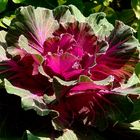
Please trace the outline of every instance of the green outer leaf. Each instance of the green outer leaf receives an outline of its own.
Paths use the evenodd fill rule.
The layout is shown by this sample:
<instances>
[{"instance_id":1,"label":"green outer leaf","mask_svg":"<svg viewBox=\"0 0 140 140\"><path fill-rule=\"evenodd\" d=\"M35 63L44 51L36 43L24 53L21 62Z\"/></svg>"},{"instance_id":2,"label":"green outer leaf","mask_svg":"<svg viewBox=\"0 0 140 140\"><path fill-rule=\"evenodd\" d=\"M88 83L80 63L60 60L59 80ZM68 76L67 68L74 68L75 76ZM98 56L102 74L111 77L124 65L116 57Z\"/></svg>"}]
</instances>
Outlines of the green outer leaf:
<instances>
[{"instance_id":1,"label":"green outer leaf","mask_svg":"<svg viewBox=\"0 0 140 140\"><path fill-rule=\"evenodd\" d=\"M26 90L13 86L8 80L4 79L5 87L5 88L7 92L7 93L16 95L20 97L21 97L21 104L23 109L24 107L24 110L28 110L32 109L36 111L38 115L42 116L47 115L50 113L54 112L54 113L57 117L57 113L54 111L48 109L46 103L45 103L43 98L42 96L38 96L33 94L27 90Z\"/></svg>"},{"instance_id":2,"label":"green outer leaf","mask_svg":"<svg viewBox=\"0 0 140 140\"><path fill-rule=\"evenodd\" d=\"M108 127L110 120L113 124L114 125L120 122L124 122L127 121L133 110L133 104L131 100L127 96L119 94L120 93L114 93L110 94L104 94L104 97L101 97L105 99L103 100L102 99L101 105L105 111L105 113L104 113L100 111L99 112L100 114L96 116L95 125L95 126L99 128L98 129L102 131L106 129ZM105 103L104 100L106 100L107 102ZM98 113L98 110L97 111Z\"/></svg>"},{"instance_id":3,"label":"green outer leaf","mask_svg":"<svg viewBox=\"0 0 140 140\"><path fill-rule=\"evenodd\" d=\"M72 16L73 14L77 21L78 20L80 22L85 22L85 18L86 19L83 15L78 8L73 5L69 5L69 8L72 14Z\"/></svg>"},{"instance_id":4,"label":"green outer leaf","mask_svg":"<svg viewBox=\"0 0 140 140\"><path fill-rule=\"evenodd\" d=\"M131 0L131 4L137 18L140 19L140 0Z\"/></svg>"},{"instance_id":5,"label":"green outer leaf","mask_svg":"<svg viewBox=\"0 0 140 140\"><path fill-rule=\"evenodd\" d=\"M131 123L132 126L130 126L130 129L135 130L140 130L140 120L138 120L136 121Z\"/></svg>"},{"instance_id":6,"label":"green outer leaf","mask_svg":"<svg viewBox=\"0 0 140 140\"><path fill-rule=\"evenodd\" d=\"M56 19L60 22L64 23L69 22L74 22L76 20L80 22L85 22L86 19L77 7L73 5L65 6L66 5L62 5L57 7L53 10L53 11L55 19Z\"/></svg>"},{"instance_id":7,"label":"green outer leaf","mask_svg":"<svg viewBox=\"0 0 140 140\"><path fill-rule=\"evenodd\" d=\"M77 136L75 134L72 130L66 129L63 134L64 135L57 137L59 138L54 138L53 136L51 137L46 138L48 137L42 137L33 135L30 131L27 130L26 133L27 131L27 140L53 140L51 139L60 140L78 140Z\"/></svg>"},{"instance_id":8,"label":"green outer leaf","mask_svg":"<svg viewBox=\"0 0 140 140\"><path fill-rule=\"evenodd\" d=\"M102 39L104 39L104 38L109 36L111 31L112 31L114 27L113 26L113 25L109 23L105 17L106 16L105 13L101 12L100 13L96 13L92 14L88 17L87 17L86 21L90 24L93 30L96 35L97 36Z\"/></svg>"},{"instance_id":9,"label":"green outer leaf","mask_svg":"<svg viewBox=\"0 0 140 140\"><path fill-rule=\"evenodd\" d=\"M123 122L127 120L128 120L128 119L132 112L134 107L133 104L133 103L128 96L123 95L119 94L114 94L108 95L110 94L106 95L105 95L107 99L113 103L114 103L118 110L118 115L117 113L115 114L114 115L115 110L112 110L111 112L111 109L109 114L108 114L111 118L111 120L116 120L116 122L118 118L118 121Z\"/></svg>"},{"instance_id":10,"label":"green outer leaf","mask_svg":"<svg viewBox=\"0 0 140 140\"><path fill-rule=\"evenodd\" d=\"M63 135L55 139L58 140L78 140L78 139L74 132L71 130L65 129L67 130L65 130Z\"/></svg>"},{"instance_id":11,"label":"green outer leaf","mask_svg":"<svg viewBox=\"0 0 140 140\"><path fill-rule=\"evenodd\" d=\"M8 32L2 31L0 31L0 42L5 44L6 42L5 38L7 33ZM1 45L1 44L0 43L0 45Z\"/></svg>"},{"instance_id":12,"label":"green outer leaf","mask_svg":"<svg viewBox=\"0 0 140 140\"><path fill-rule=\"evenodd\" d=\"M127 83L121 85L123 89L124 88L128 88L136 85L140 83L140 80L134 72L133 74L127 81Z\"/></svg>"},{"instance_id":13,"label":"green outer leaf","mask_svg":"<svg viewBox=\"0 0 140 140\"><path fill-rule=\"evenodd\" d=\"M74 22L74 17L71 13L68 6L62 5L57 7L53 10L53 12L54 18L60 22L63 23L70 22Z\"/></svg>"},{"instance_id":14,"label":"green outer leaf","mask_svg":"<svg viewBox=\"0 0 140 140\"><path fill-rule=\"evenodd\" d=\"M6 33L5 31L0 31L0 62L4 60L8 60L7 56L6 55L6 51L5 50L7 46L5 39Z\"/></svg>"},{"instance_id":15,"label":"green outer leaf","mask_svg":"<svg viewBox=\"0 0 140 140\"><path fill-rule=\"evenodd\" d=\"M10 27L10 29L6 37L7 43L10 45L17 43L18 39L18 37L22 34L27 38L31 46L38 50L42 52L42 47L46 38L50 37L54 31L58 28L58 22L54 19L53 15L52 10L39 7L35 9L33 6L29 6L25 7L22 7L16 11L16 18L12 20Z\"/></svg>"},{"instance_id":16,"label":"green outer leaf","mask_svg":"<svg viewBox=\"0 0 140 140\"><path fill-rule=\"evenodd\" d=\"M22 98L27 96L30 95L32 95L30 94L32 93L27 90L19 88L14 86L6 79L4 79L5 85L5 90L6 88L7 93L16 95Z\"/></svg>"},{"instance_id":17,"label":"green outer leaf","mask_svg":"<svg viewBox=\"0 0 140 140\"><path fill-rule=\"evenodd\" d=\"M0 0L0 13L4 11L6 8L6 6L8 2L8 0Z\"/></svg>"}]
</instances>

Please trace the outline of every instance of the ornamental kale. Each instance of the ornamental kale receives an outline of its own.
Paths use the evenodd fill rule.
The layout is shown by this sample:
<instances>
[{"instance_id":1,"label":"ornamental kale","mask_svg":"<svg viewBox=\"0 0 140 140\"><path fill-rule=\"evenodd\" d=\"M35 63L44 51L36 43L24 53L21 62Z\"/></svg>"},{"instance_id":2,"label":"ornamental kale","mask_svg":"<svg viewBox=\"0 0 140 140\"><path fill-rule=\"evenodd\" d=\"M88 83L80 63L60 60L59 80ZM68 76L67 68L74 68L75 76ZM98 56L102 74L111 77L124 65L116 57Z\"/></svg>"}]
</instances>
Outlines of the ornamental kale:
<instances>
[{"instance_id":1,"label":"ornamental kale","mask_svg":"<svg viewBox=\"0 0 140 140\"><path fill-rule=\"evenodd\" d=\"M106 128L110 120L114 122L125 121L133 109L133 105L130 99L115 88L121 88L124 83L130 78L134 71L136 65L139 60L139 42L134 36L134 30L120 21L116 21L115 26L114 26L107 21L103 12L93 14L88 17L84 17L77 8L72 5L67 6L60 6L53 10L42 8L35 8L31 6L22 7L16 11L16 16L12 21L10 26L7 32L1 31L1 42L0 47L1 51L0 62L0 77L3 81L8 93L16 94L21 97L22 105L24 109L34 109L40 115L52 114L50 113L52 112L56 113L56 117L52 118L53 122L62 127L69 128L75 123L79 123L86 126L93 126L102 129ZM125 109L129 106L129 110Z\"/></svg>"}]
</instances>

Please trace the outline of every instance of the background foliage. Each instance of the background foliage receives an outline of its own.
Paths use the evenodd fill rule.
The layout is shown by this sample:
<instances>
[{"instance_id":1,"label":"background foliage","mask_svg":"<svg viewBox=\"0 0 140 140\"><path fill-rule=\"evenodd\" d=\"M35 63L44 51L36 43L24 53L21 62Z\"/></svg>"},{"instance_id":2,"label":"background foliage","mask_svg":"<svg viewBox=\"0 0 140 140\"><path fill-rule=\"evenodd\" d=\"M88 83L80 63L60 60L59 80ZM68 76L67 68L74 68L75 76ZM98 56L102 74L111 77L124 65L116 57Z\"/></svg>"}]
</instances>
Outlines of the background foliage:
<instances>
[{"instance_id":1,"label":"background foliage","mask_svg":"<svg viewBox=\"0 0 140 140\"><path fill-rule=\"evenodd\" d=\"M98 12L102 12L106 13L107 18L109 21L110 22L114 24L115 20L120 20L124 22L126 24L133 27L137 32L137 37L140 41L140 28L139 24L140 16L140 1L138 0L127 0L127 2L123 0L39 0L41 1L33 0L0 0L0 18L1 23L0 24L2 30L3 26L5 28L4 24L8 25L7 24L9 25L10 21L14 16L14 13L15 9L21 6L32 5L36 7L40 6L43 7L51 9L54 9L56 6L64 4L67 5L72 4L76 6L85 16L87 16L92 13Z\"/></svg>"},{"instance_id":2,"label":"background foliage","mask_svg":"<svg viewBox=\"0 0 140 140\"><path fill-rule=\"evenodd\" d=\"M119 124L113 127L110 126L108 129L103 132L99 132L96 130L91 130L87 132L86 128L82 128L80 133L77 128L75 131L78 136L77 138L74 133L70 131L70 130L66 133L62 135L62 133L57 131L53 131L52 126L48 121L49 117L42 117L38 116L35 112L31 110L27 111L23 111L20 105L20 98L16 96L12 95L6 94L6 91L2 89L0 95L0 139L6 140L28 140L41 140L46 139L44 137L49 135L49 133L55 135L57 140L62 140L60 139L69 140L77 140L78 138L83 140L88 139L101 140L105 140L112 139L112 135L111 137L110 134L114 135L113 140L124 139L130 140L133 139L140 139L140 126L139 121L135 121L140 119L140 110L139 112L140 101L138 100L135 101L136 97L132 96L132 101L133 99L135 105L134 107L134 111L129 119L131 123L133 120L134 122L130 124L127 123ZM102 12L106 13L107 18L110 23L114 24L116 20L121 20L126 24L132 27L136 32L135 36L140 40L140 0L127 0L127 2L123 0L38 0L0 0L0 30L7 30L9 25L11 21L14 17L15 10L21 6L32 5L38 8L38 6L53 9L59 5L65 4L66 5L72 4L79 8L82 13L86 16L92 13L98 12ZM140 65L138 64L136 68L136 74L140 79ZM135 77L128 83L133 85L138 79Z\"/></svg>"}]
</instances>

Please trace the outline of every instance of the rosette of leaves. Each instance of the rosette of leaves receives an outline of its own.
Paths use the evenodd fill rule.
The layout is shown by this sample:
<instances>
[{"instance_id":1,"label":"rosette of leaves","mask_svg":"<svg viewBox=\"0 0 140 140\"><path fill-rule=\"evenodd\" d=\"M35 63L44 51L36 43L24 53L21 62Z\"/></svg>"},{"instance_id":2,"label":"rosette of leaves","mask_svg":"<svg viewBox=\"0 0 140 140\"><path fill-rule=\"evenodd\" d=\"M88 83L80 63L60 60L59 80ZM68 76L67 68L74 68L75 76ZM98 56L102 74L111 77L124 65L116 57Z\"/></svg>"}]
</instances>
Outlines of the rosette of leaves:
<instances>
[{"instance_id":1,"label":"rosette of leaves","mask_svg":"<svg viewBox=\"0 0 140 140\"><path fill-rule=\"evenodd\" d=\"M39 7L35 8L31 6L23 7L19 8L16 12L16 16L12 21L7 32L3 31L0 32L0 70L1 86L6 89L7 93L16 95L21 98L21 106L26 110L34 110L39 116L49 116L54 130L62 132L60 138L58 135L56 139L67 139L78 139L86 136L86 132L90 132L91 136L87 139L93 139L98 136L91 134L91 130L104 131L110 126L114 126L116 124L128 121L128 119L133 110L133 103L121 86L130 78L134 71L136 65L139 60L139 42L133 35L133 29L120 21L116 21L115 27L107 21L103 12L92 14L85 18L78 9L72 5L67 6L60 6L52 10ZM27 130L26 138L32 139L36 137ZM86 130L85 134L81 137L79 126ZM55 135L51 134L47 137L54 140ZM43 137L38 137L38 139L43 139Z\"/></svg>"}]
</instances>

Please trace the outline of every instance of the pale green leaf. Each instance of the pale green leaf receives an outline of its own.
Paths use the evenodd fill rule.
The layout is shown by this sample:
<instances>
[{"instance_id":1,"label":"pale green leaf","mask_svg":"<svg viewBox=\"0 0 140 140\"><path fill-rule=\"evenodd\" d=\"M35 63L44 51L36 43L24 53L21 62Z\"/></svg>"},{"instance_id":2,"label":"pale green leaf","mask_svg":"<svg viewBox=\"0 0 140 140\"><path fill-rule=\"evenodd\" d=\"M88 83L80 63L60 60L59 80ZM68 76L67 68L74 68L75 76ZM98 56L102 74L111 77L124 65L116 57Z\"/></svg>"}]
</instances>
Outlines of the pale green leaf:
<instances>
[{"instance_id":1,"label":"pale green leaf","mask_svg":"<svg viewBox=\"0 0 140 140\"><path fill-rule=\"evenodd\" d=\"M52 111L48 109L45 100L44 102L44 97L42 96L38 96L34 94L33 95L30 91L16 87L11 84L8 80L4 79L5 87L5 88L7 92L7 93L16 95L20 97L21 97L21 105L24 110L28 110L32 109L36 111L38 115L42 116L47 115L51 112L52 112ZM58 114L56 113L55 113L56 115Z\"/></svg>"},{"instance_id":2,"label":"pale green leaf","mask_svg":"<svg viewBox=\"0 0 140 140\"><path fill-rule=\"evenodd\" d=\"M85 22L86 19L83 15L78 8L73 5L69 5L69 8L72 14L73 16L74 14L75 19L80 22Z\"/></svg>"},{"instance_id":3,"label":"pale green leaf","mask_svg":"<svg viewBox=\"0 0 140 140\"><path fill-rule=\"evenodd\" d=\"M54 18L60 22L61 23L74 22L75 18L74 17L71 13L68 6L62 5L57 7L53 10Z\"/></svg>"},{"instance_id":4,"label":"pale green leaf","mask_svg":"<svg viewBox=\"0 0 140 140\"><path fill-rule=\"evenodd\" d=\"M5 87L5 88L7 92L7 93L16 95L21 97L21 98L25 97L29 95L31 95L31 93L27 90L19 88L14 86L6 79L4 79Z\"/></svg>"},{"instance_id":5,"label":"pale green leaf","mask_svg":"<svg viewBox=\"0 0 140 140\"><path fill-rule=\"evenodd\" d=\"M133 130L140 130L140 120L138 120L136 121L131 123L130 129Z\"/></svg>"},{"instance_id":6,"label":"pale green leaf","mask_svg":"<svg viewBox=\"0 0 140 140\"><path fill-rule=\"evenodd\" d=\"M5 39L6 33L5 31L0 31L0 62L4 60L8 60L7 56L6 55L6 51L5 50L7 46Z\"/></svg>"},{"instance_id":7,"label":"pale green leaf","mask_svg":"<svg viewBox=\"0 0 140 140\"><path fill-rule=\"evenodd\" d=\"M95 84L100 85L105 85L103 86L107 85L112 84L114 80L114 77L111 75L106 78L102 80L98 81L94 81Z\"/></svg>"},{"instance_id":8,"label":"pale green leaf","mask_svg":"<svg viewBox=\"0 0 140 140\"><path fill-rule=\"evenodd\" d=\"M3 43L4 45L6 42L5 38L7 33L8 32L6 32L2 30L1 32L0 30L0 40L1 44L0 45Z\"/></svg>"},{"instance_id":9,"label":"pale green leaf","mask_svg":"<svg viewBox=\"0 0 140 140\"><path fill-rule=\"evenodd\" d=\"M105 13L101 12L100 13L96 13L92 14L88 17L87 17L86 21L89 23L92 28L94 32L99 38L104 39L104 38L109 36L114 27L113 26L111 23L109 23L105 17L106 16Z\"/></svg>"},{"instance_id":10,"label":"pale green leaf","mask_svg":"<svg viewBox=\"0 0 140 140\"><path fill-rule=\"evenodd\" d=\"M26 133L27 131L27 140L53 140L51 139L58 140L78 140L77 136L76 135L72 130L66 129L65 128L63 135L56 138L52 137L54 136L46 137L42 137L34 135L29 131L27 129Z\"/></svg>"},{"instance_id":11,"label":"pale green leaf","mask_svg":"<svg viewBox=\"0 0 140 140\"><path fill-rule=\"evenodd\" d=\"M75 134L72 130L66 129L63 134L63 135L55 139L58 140L78 140L77 136Z\"/></svg>"},{"instance_id":12,"label":"pale green leaf","mask_svg":"<svg viewBox=\"0 0 140 140\"><path fill-rule=\"evenodd\" d=\"M128 79L127 83L120 85L124 88L128 88L140 83L140 80L134 72L133 75Z\"/></svg>"},{"instance_id":13,"label":"pale green leaf","mask_svg":"<svg viewBox=\"0 0 140 140\"><path fill-rule=\"evenodd\" d=\"M24 35L20 35L18 42L18 44L20 47L21 48L22 48L28 52L28 53L33 54L39 54L39 52L34 49L33 48L29 46L28 40Z\"/></svg>"}]
</instances>

